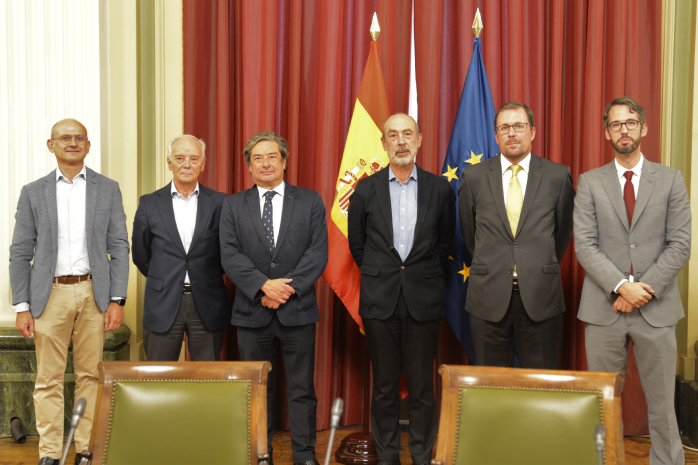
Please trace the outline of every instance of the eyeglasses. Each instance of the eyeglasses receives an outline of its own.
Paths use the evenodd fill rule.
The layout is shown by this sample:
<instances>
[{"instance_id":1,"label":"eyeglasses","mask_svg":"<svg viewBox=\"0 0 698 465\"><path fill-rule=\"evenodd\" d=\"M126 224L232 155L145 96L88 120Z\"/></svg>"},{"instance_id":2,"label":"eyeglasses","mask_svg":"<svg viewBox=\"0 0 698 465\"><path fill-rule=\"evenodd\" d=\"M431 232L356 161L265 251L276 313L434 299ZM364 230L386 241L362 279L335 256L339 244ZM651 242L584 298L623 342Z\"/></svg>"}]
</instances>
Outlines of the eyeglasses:
<instances>
[{"instance_id":1,"label":"eyeglasses","mask_svg":"<svg viewBox=\"0 0 698 465\"><path fill-rule=\"evenodd\" d=\"M512 125L501 125L496 128L497 132L501 135L508 134L511 128L513 128L515 132L520 133L524 132L527 128L529 123L516 123Z\"/></svg>"},{"instance_id":2,"label":"eyeglasses","mask_svg":"<svg viewBox=\"0 0 698 465\"><path fill-rule=\"evenodd\" d=\"M69 145L74 138L76 144L81 144L87 142L87 137L79 134L76 135L63 135L57 138L53 138L50 140L59 140L62 145Z\"/></svg>"},{"instance_id":3,"label":"eyeglasses","mask_svg":"<svg viewBox=\"0 0 698 465\"><path fill-rule=\"evenodd\" d=\"M624 122L614 122L607 125L610 130L614 132L620 132L624 124L628 131L632 131L636 129L642 123L639 121L630 119Z\"/></svg>"}]
</instances>

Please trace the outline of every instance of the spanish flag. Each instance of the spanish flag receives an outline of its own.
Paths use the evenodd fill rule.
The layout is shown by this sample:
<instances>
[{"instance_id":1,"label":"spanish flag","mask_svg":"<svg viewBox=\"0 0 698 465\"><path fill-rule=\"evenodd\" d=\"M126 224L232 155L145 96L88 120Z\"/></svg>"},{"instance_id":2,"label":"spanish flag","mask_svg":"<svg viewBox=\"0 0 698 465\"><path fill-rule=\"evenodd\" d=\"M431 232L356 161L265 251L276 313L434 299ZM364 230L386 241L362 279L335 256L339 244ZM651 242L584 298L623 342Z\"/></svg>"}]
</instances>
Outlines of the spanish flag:
<instances>
[{"instance_id":1,"label":"spanish flag","mask_svg":"<svg viewBox=\"0 0 698 465\"><path fill-rule=\"evenodd\" d=\"M379 44L375 39L371 41L370 50L352 117L337 181L335 197L328 226L329 240L329 260L323 276L344 304L358 325L363 329L361 319L358 314L361 276L358 268L349 251L347 232L347 218L350 199L358 181L388 166L389 160L381 142L383 124L390 115L387 96L379 56Z\"/></svg>"}]
</instances>

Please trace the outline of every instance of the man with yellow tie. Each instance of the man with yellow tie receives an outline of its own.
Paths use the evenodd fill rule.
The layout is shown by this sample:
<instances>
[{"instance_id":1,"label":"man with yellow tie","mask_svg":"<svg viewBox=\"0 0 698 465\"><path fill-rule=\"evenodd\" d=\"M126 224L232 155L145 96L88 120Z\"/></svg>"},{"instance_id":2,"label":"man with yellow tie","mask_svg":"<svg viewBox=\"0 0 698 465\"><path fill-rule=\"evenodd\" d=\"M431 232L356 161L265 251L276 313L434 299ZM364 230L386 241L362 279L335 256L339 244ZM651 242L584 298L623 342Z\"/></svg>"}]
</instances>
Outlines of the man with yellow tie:
<instances>
[{"instance_id":1,"label":"man with yellow tie","mask_svg":"<svg viewBox=\"0 0 698 465\"><path fill-rule=\"evenodd\" d=\"M502 106L495 116L495 136L502 154L463 170L459 196L459 215L461 230L468 253L472 260L465 310L470 313L473 340L478 364L490 366L513 366L514 355L518 356L523 368L557 369L561 345L563 316L565 309L560 273L560 263L572 237L572 220L574 204L574 190L569 168L531 154L531 144L536 134L533 112L521 102L509 102Z\"/></svg>"}]
</instances>

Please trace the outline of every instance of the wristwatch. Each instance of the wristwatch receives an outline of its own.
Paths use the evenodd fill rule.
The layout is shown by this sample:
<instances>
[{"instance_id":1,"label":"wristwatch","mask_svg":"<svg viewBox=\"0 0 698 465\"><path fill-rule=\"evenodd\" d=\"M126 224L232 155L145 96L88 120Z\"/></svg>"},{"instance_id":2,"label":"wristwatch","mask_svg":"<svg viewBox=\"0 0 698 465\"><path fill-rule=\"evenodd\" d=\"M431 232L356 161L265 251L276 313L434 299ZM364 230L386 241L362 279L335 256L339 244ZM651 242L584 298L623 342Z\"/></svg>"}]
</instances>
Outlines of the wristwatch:
<instances>
[{"instance_id":1,"label":"wristwatch","mask_svg":"<svg viewBox=\"0 0 698 465\"><path fill-rule=\"evenodd\" d=\"M112 300L113 303L117 303L119 305L123 307L125 305L126 301L126 299L122 299L124 298L120 299L116 299Z\"/></svg>"}]
</instances>

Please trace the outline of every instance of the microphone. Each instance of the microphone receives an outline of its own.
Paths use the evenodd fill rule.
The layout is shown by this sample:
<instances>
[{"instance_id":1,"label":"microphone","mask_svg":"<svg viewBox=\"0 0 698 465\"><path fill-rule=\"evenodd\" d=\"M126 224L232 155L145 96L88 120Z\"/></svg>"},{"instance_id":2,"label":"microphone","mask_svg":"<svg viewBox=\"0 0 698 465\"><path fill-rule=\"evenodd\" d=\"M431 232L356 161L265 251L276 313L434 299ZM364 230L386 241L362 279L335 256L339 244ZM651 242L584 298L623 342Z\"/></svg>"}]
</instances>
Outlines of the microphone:
<instances>
[{"instance_id":1,"label":"microphone","mask_svg":"<svg viewBox=\"0 0 698 465\"><path fill-rule=\"evenodd\" d=\"M332 450L335 433L342 415L343 413L343 398L336 398L333 404L331 411L330 425L331 429L326 454L324 465L329 465L331 452Z\"/></svg>"},{"instance_id":2,"label":"microphone","mask_svg":"<svg viewBox=\"0 0 698 465\"><path fill-rule=\"evenodd\" d=\"M596 426L594 436L596 447L598 460L598 464L601 465L603 464L603 454L605 439L605 429L603 425L600 424Z\"/></svg>"},{"instance_id":3,"label":"microphone","mask_svg":"<svg viewBox=\"0 0 698 465\"><path fill-rule=\"evenodd\" d=\"M74 434L76 429L85 410L86 402L85 398L79 398L76 402L73 409L70 427L68 437L63 453L60 465L65 465L70 445L73 439Z\"/></svg>"}]
</instances>

